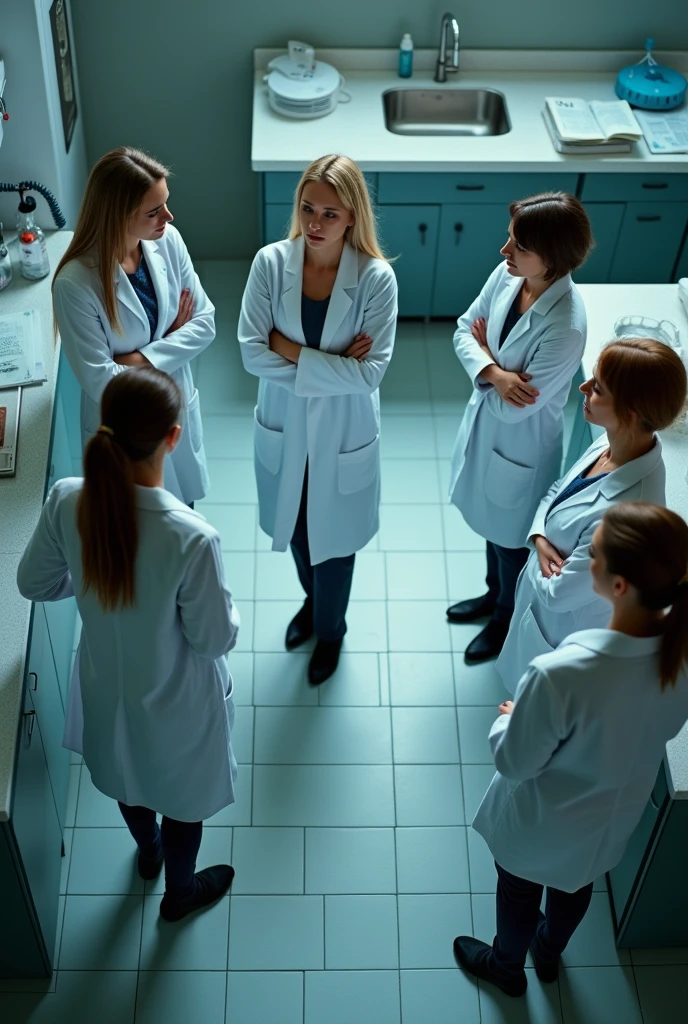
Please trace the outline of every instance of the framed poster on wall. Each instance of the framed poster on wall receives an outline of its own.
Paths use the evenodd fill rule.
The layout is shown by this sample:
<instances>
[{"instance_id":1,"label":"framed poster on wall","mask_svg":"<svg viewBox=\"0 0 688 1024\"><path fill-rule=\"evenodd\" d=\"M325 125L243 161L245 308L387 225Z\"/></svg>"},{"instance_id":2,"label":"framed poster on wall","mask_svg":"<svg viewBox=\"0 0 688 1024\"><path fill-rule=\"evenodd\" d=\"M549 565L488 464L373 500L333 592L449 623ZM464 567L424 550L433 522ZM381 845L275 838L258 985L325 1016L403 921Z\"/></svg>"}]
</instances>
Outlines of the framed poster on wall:
<instances>
[{"instance_id":1,"label":"framed poster on wall","mask_svg":"<svg viewBox=\"0 0 688 1024\"><path fill-rule=\"evenodd\" d=\"M77 112L70 38L68 26L66 0L54 0L50 9L50 20L55 58L66 153L69 150L77 118Z\"/></svg>"}]
</instances>

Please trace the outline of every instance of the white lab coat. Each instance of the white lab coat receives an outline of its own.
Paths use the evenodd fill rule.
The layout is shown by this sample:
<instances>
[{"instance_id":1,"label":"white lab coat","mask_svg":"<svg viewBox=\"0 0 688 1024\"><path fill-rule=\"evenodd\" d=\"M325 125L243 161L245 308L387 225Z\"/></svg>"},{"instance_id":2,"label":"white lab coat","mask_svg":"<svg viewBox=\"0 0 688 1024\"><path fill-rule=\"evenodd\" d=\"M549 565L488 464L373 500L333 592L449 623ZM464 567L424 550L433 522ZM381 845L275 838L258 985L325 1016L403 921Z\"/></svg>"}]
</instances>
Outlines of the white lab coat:
<instances>
[{"instance_id":1,"label":"white lab coat","mask_svg":"<svg viewBox=\"0 0 688 1024\"><path fill-rule=\"evenodd\" d=\"M583 471L587 470L608 446L608 437L604 433L594 442L561 480L555 482L541 501L529 532L529 544L535 535L544 535L566 560L561 575L548 578L542 575L537 551L533 548L517 583L514 613L507 638L496 666L509 692L514 693L519 680L532 659L555 648L570 634L579 630L606 626L610 617L609 603L593 591L588 551L592 536L605 511L613 504L630 501L640 501L665 505L665 473L660 439L656 437L654 447L645 455L618 468L562 502L548 515L549 508L556 495Z\"/></svg>"},{"instance_id":2,"label":"white lab coat","mask_svg":"<svg viewBox=\"0 0 688 1024\"><path fill-rule=\"evenodd\" d=\"M585 345L587 328L584 304L569 275L554 282L521 317L499 349L499 341L504 321L524 280L510 276L504 262L493 271L479 296L460 319L453 339L456 352L475 387L460 425L452 457L450 499L459 509L469 526L487 540L510 549L523 546L540 497L560 472L563 443L563 413L572 380L580 364ZM469 331L476 317L486 318L488 345L497 364L505 370L532 374L529 384L541 392L533 405L517 408L503 401L495 387L478 376L492 362Z\"/></svg>"},{"instance_id":3,"label":"white lab coat","mask_svg":"<svg viewBox=\"0 0 688 1024\"><path fill-rule=\"evenodd\" d=\"M617 865L650 797L667 742L679 732L688 717L688 677L681 675L675 688L660 689L659 676L660 637L638 638L606 629L590 629L570 635L556 651L534 659L519 683L512 714L501 716L491 727L490 742L497 771L477 812L472 826L484 837L496 861L509 872L529 880L572 893Z\"/></svg>"},{"instance_id":4,"label":"white lab coat","mask_svg":"<svg viewBox=\"0 0 688 1024\"><path fill-rule=\"evenodd\" d=\"M273 538L273 550L285 551L293 535L308 460L308 536L312 564L351 554L365 546L378 530L380 493L379 416L378 388L390 360L394 344L397 309L397 282L389 264L361 253L345 244L328 308L319 350L306 347L301 321L301 309L304 242L301 238L267 245L255 257L243 297L238 332L244 367L260 378L255 419L255 463L261 528ZM305 346L296 365L269 350L268 338L273 326L291 340ZM341 356L360 332L367 332L374 342L364 362Z\"/></svg>"},{"instance_id":5,"label":"white lab coat","mask_svg":"<svg viewBox=\"0 0 688 1024\"><path fill-rule=\"evenodd\" d=\"M136 561L136 606L113 612L104 612L93 592L82 593L81 544L76 523L76 504L84 481L70 477L56 482L18 568L18 585L23 596L34 601L58 600L75 594L83 625L65 728L66 745L81 752L98 790L129 805L141 805L181 821L204 820L234 801L235 762L232 752L233 686L225 655L234 647L240 621L225 582L219 536L206 521L162 488L135 487L140 541Z\"/></svg>"},{"instance_id":6,"label":"white lab coat","mask_svg":"<svg viewBox=\"0 0 688 1024\"><path fill-rule=\"evenodd\" d=\"M82 442L84 446L100 424L100 401L103 390L111 378L128 368L113 362L115 356L140 350L155 367L170 374L181 388L187 406L182 418L183 432L177 447L165 461L165 487L185 504L203 498L209 488L198 392L194 386L190 361L204 350L215 338L214 307L203 290L179 231L168 223L163 239L141 243L158 301L158 321L154 339L150 341L150 324L142 305L125 272L118 265L116 271L116 294L123 333L119 335L110 324L105 313L97 269L75 260L66 265L54 282L54 309L64 352L82 390L81 415ZM177 315L181 293L184 288L190 289L195 301L194 316L187 324L164 338L165 333Z\"/></svg>"}]
</instances>

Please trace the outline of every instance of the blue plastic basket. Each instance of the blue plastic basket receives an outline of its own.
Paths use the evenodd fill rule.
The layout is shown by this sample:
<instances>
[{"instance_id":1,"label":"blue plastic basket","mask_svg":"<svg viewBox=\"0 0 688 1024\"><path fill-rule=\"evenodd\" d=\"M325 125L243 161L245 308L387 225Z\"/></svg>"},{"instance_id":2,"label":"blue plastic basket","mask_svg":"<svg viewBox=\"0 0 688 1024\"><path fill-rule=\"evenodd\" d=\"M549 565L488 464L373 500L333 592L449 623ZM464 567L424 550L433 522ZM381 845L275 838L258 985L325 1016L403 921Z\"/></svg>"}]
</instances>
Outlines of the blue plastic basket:
<instances>
[{"instance_id":1,"label":"blue plastic basket","mask_svg":"<svg viewBox=\"0 0 688 1024\"><path fill-rule=\"evenodd\" d=\"M618 73L615 89L617 97L628 101L630 105L643 109L672 109L681 105L684 101L688 84L684 76L678 72L656 62L651 53L654 43L654 39L648 39L645 44L647 53L639 63L624 68Z\"/></svg>"}]
</instances>

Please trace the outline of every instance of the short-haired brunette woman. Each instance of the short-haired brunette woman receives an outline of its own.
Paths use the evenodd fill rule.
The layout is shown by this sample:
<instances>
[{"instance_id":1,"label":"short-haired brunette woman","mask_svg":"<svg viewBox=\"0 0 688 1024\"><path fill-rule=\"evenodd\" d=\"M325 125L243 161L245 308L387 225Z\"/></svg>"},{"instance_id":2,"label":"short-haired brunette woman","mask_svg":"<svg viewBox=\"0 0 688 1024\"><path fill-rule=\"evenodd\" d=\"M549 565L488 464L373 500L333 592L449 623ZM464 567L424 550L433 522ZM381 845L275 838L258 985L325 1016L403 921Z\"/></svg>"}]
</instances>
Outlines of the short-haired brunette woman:
<instances>
[{"instance_id":1,"label":"short-haired brunette woman","mask_svg":"<svg viewBox=\"0 0 688 1024\"><path fill-rule=\"evenodd\" d=\"M603 348L591 378L582 385L584 418L607 432L593 443L563 478L554 483L542 499L528 533L531 548L525 569L518 580L515 612L497 668L509 692L514 693L521 676L534 656L548 652L574 631L605 625L608 612L606 601L593 590L588 570L590 540L607 507L622 501L642 501L665 505L665 472L660 441L655 432L669 427L685 407L687 380L683 362L671 348L653 339L617 340Z\"/></svg>"},{"instance_id":2,"label":"short-haired brunette woman","mask_svg":"<svg viewBox=\"0 0 688 1024\"><path fill-rule=\"evenodd\" d=\"M606 511L591 540L589 571L594 590L612 611L609 626L572 633L556 651L533 660L519 683L514 703L504 702L489 735L496 772L472 825L485 838L497 865L497 934L492 947L469 936L459 936L453 944L460 966L482 980L492 982L513 997L524 994L527 984L524 966L529 947L541 982L556 981L560 956L589 907L594 880L618 864L648 802L667 743L681 730L688 716L688 526L682 518L664 508L643 503L619 503ZM548 888L544 916L539 910L544 886Z\"/></svg>"},{"instance_id":3,"label":"short-haired brunette woman","mask_svg":"<svg viewBox=\"0 0 688 1024\"><path fill-rule=\"evenodd\" d=\"M225 655L235 646L239 619L224 578L219 535L198 515L163 488L163 466L179 442L182 399L178 385L167 375L150 367L117 376L104 388L101 405L102 422L85 449L83 479L63 479L54 485L18 569L18 588L27 599L44 602L75 595L83 626L68 706L64 745L82 754L97 789L119 802L120 810L139 849L138 870L143 879L155 879L164 864L166 886L159 913L171 922L215 901L229 889L234 872L230 865L218 865L194 874L203 821L233 802L236 763L232 753L233 687ZM155 813L163 815L160 828Z\"/></svg>"},{"instance_id":4,"label":"short-haired brunette woman","mask_svg":"<svg viewBox=\"0 0 688 1024\"><path fill-rule=\"evenodd\" d=\"M295 648L315 634L317 641L308 669L310 684L319 685L336 670L343 639L356 552L364 547L378 531L380 492L380 418L378 389L393 352L397 311L396 276L379 248L367 186L359 167L347 157L332 155L315 160L305 171L297 187L290 237L262 248L254 259L242 303L238 334L245 368L260 378L255 416L255 462L261 528L273 538L272 550L283 551L290 545L306 601L287 629L286 649Z\"/></svg>"},{"instance_id":5,"label":"short-haired brunette woman","mask_svg":"<svg viewBox=\"0 0 688 1024\"><path fill-rule=\"evenodd\" d=\"M552 191L511 203L508 239L500 253L506 258L491 275L478 298L460 319L453 339L456 352L475 387L461 423L452 458L450 497L470 527L487 541L487 594L452 605L446 613L450 623L464 623L487 618L488 623L466 648L465 659L470 664L497 656L504 643L513 611L516 582L528 555L525 539L540 497L559 474L563 447L563 411L574 375L580 364L586 340L586 316L583 302L569 275L584 262L592 245L590 225L583 206L571 195Z\"/></svg>"},{"instance_id":6,"label":"short-haired brunette woman","mask_svg":"<svg viewBox=\"0 0 688 1024\"><path fill-rule=\"evenodd\" d=\"M167 168L138 149L123 147L104 155L94 166L89 177L73 239L58 266L52 283L55 319L67 360L82 390L81 423L83 445L99 426L99 402L109 379L131 367L153 366L172 375L183 393L182 432L179 443L165 463L165 488L188 505L205 496L209 487L198 393L194 386L190 364L215 338L214 308L201 286L182 238L170 222L174 219L168 208Z\"/></svg>"}]
</instances>

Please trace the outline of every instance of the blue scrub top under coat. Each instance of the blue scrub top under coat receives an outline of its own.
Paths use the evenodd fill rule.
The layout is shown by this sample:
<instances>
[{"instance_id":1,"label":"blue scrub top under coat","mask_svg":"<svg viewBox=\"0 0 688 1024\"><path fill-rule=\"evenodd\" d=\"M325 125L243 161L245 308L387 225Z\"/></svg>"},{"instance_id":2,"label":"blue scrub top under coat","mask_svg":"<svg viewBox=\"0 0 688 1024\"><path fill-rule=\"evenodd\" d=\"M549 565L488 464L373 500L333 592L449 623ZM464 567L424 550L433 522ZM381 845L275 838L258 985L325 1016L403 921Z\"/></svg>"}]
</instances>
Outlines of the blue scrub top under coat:
<instances>
[{"instance_id":1,"label":"blue scrub top under coat","mask_svg":"<svg viewBox=\"0 0 688 1024\"><path fill-rule=\"evenodd\" d=\"M144 256L142 256L135 274L126 274L142 305L150 324L150 336L152 341L157 328L158 318L158 302L150 272Z\"/></svg>"},{"instance_id":2,"label":"blue scrub top under coat","mask_svg":"<svg viewBox=\"0 0 688 1024\"><path fill-rule=\"evenodd\" d=\"M301 307L302 328L307 347L319 349L323 330L331 296L321 300L312 299L302 292Z\"/></svg>"}]
</instances>

